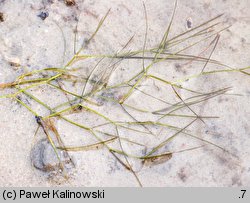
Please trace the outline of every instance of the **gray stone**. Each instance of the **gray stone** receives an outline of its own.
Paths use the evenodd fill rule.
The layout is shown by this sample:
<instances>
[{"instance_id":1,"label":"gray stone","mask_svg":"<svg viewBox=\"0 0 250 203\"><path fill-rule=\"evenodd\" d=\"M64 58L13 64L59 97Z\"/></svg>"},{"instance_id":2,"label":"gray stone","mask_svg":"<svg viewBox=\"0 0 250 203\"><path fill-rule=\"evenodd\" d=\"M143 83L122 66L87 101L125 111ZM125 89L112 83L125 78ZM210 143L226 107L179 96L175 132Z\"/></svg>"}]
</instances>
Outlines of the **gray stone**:
<instances>
[{"instance_id":1,"label":"gray stone","mask_svg":"<svg viewBox=\"0 0 250 203\"><path fill-rule=\"evenodd\" d=\"M71 164L71 160L69 156L63 151L61 150L57 150L57 155L49 141L46 139L42 139L32 148L30 156L31 158L31 162L34 167L42 171L46 172L57 171L61 171L63 165L63 168L69 168L68 166Z\"/></svg>"}]
</instances>

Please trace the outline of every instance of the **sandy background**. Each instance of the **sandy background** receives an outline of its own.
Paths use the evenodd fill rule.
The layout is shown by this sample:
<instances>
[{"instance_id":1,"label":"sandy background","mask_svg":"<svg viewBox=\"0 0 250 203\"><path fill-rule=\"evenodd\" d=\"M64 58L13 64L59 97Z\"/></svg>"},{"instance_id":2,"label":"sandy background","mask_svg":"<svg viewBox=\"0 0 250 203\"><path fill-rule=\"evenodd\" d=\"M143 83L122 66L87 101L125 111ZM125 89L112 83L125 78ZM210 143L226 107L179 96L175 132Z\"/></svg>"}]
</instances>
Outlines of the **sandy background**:
<instances>
[{"instance_id":1,"label":"sandy background","mask_svg":"<svg viewBox=\"0 0 250 203\"><path fill-rule=\"evenodd\" d=\"M64 1L50 0L37 1L33 0L20 1L10 0L0 0L0 11L3 15L4 21L0 23L0 83L11 82L19 75L28 70L40 69L46 67L59 67L71 58L73 54L74 29L76 24L76 19L81 12L78 29L78 46L91 35L102 16L111 8L111 12L97 36L85 52L89 53L114 53L122 47L132 35L136 34L131 47L135 49L141 49L144 38L144 16L142 2L138 0L104 0L100 1L90 0L78 0L76 6L66 6ZM186 87L195 87L205 89L212 89L216 87L233 87L230 94L240 94L240 96L230 95L216 98L197 107L196 111L205 115L217 115L218 119L207 120L206 125L198 121L193 127L193 131L204 138L224 147L238 157L233 157L211 147L204 148L175 155L165 163L150 167L145 167L137 174L144 186L250 186L250 106L249 76L237 73L225 73L192 80L185 83ZM53 186L57 185L70 186L139 186L133 176L127 171L105 150L71 153L77 165L70 173L70 179L66 181L60 181L49 178L47 174L32 167L30 160L30 152L34 142L34 135L37 125L34 116L16 102L9 99L0 99L0 186ZM219 60L236 68L242 68L250 65L250 16L249 12L250 0L179 0L176 15L170 36L187 30L187 19L191 19L193 27L219 14L224 13L223 20L232 26L221 34L220 40L212 58ZM174 4L174 0L148 0L144 2L147 8L149 29L148 38L148 47L158 44L170 19ZM57 126L59 131L71 144L83 141L79 137L82 132L59 120ZM34 94L38 95L50 104L57 105L65 99L58 93L51 94L51 89L34 90ZM169 69L165 70L166 75L183 76L190 74L193 69L176 70L174 63L169 65ZM180 136L172 147L177 147L185 144L196 147L197 141ZM122 65L125 70L122 75L116 78L125 77L130 71L125 68L137 66L137 61ZM31 103L32 107L42 115L46 115L46 112L32 101L26 101ZM91 117L86 118L80 115L70 115L71 117L92 123ZM109 107L106 111L118 118L117 109ZM38 15L42 12L48 12L48 17L43 21ZM141 103L142 98L134 96L131 102ZM7 90L0 90L0 95L12 92L12 90ZM21 64L21 67L11 66L10 61ZM40 129L38 137L44 137L43 133ZM196 49L203 49L198 45ZM173 119L173 123L180 122Z\"/></svg>"}]
</instances>

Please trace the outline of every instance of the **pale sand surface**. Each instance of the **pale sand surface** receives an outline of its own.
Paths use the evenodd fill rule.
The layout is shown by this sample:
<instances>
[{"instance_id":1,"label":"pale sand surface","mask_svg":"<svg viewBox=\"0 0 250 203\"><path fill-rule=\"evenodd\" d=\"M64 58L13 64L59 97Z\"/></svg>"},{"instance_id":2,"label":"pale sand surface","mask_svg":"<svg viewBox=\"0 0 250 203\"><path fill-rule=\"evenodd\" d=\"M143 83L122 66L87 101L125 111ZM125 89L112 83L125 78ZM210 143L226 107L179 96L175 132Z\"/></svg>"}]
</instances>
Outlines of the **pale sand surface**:
<instances>
[{"instance_id":1,"label":"pale sand surface","mask_svg":"<svg viewBox=\"0 0 250 203\"><path fill-rule=\"evenodd\" d=\"M64 64L73 56L74 31L76 24L76 18L81 13L78 28L78 46L91 35L102 16L111 8L110 13L103 26L86 50L86 53L115 53L123 47L131 36L135 36L129 48L133 50L142 49L145 32L145 24L142 0L78 0L76 6L66 7L63 1L52 0L34 1L0 0L0 12L4 14L4 21L0 23L0 83L13 82L17 76L29 70L37 70L46 67L60 67ZM234 157L211 145L195 150L176 154L168 161L154 166L142 167L138 161L130 160L144 186L250 186L250 91L249 87L250 77L239 73L224 73L192 79L183 83L185 87L207 91L225 87L232 87L229 93L234 95L220 96L194 107L197 114L218 116L219 118L205 120L205 124L198 120L190 129L198 136L223 147L235 155ZM30 151L35 142L45 137L44 132L40 129L36 138L34 136L37 126L34 116L25 108L13 100L0 98L0 186L139 186L134 176L120 165L106 149L70 153L76 165L75 168L70 169L68 181L64 181L59 178L48 178L48 174L40 171L31 166ZM193 27L218 15L224 13L222 20L233 26L223 32L212 57L235 68L242 68L250 65L250 16L249 12L250 0L179 0L177 9L170 35L170 37L187 30L187 18L191 21ZM158 45L170 20L174 5L174 0L146 0L145 4L147 8L149 29L147 47ZM92 143L93 138L84 135L83 131L59 119L55 122L59 132L68 145ZM192 75L197 69L201 70L204 63L187 65L179 70L176 66L176 62L159 64L156 73L171 79ZM55 106L67 100L64 95L50 88L44 87L34 89L33 93L51 106ZM111 77L111 83L129 77L135 68L141 67L141 61L134 60L123 63L118 71ZM186 147L200 146L204 143L185 136L180 136L170 143L167 149L176 151ZM157 109L164 108L163 104L152 104L150 99L136 93L129 99L130 104L148 108ZM104 114L116 120L121 119L125 114L114 105L109 103L99 108ZM87 113L69 114L68 118L91 125L99 120ZM144 84L150 86L148 90L149 94L155 94L160 97L168 95L161 83L153 83L149 81ZM26 100L29 105L42 116L47 115L47 111L33 101ZM152 145L158 143L161 138L150 139L134 133L130 136L137 136L139 140L147 142ZM170 123L183 127L185 120L170 118ZM198 53L205 49L205 45L201 44L192 49L189 53ZM48 16L44 21L38 16L43 11L48 12ZM83 65L87 73L93 67L93 63ZM9 64L10 61L20 63L22 67L14 67ZM185 91L179 90L180 95L185 98L189 95ZM13 92L13 90L0 90L0 95ZM202 56L208 58L211 49ZM124 136L128 136L129 132L123 129ZM111 92L118 97L120 92ZM150 114L141 120L151 118ZM141 117L134 112L134 116ZM75 91L81 92L75 87Z\"/></svg>"}]
</instances>

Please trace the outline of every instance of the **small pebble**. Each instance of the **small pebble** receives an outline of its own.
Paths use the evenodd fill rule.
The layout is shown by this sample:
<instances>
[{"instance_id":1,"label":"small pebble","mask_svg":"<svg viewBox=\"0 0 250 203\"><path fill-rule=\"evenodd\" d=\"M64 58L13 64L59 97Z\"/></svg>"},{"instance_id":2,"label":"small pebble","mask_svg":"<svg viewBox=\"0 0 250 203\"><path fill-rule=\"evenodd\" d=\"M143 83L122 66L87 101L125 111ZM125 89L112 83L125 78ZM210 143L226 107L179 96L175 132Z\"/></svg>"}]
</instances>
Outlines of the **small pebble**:
<instances>
[{"instance_id":1,"label":"small pebble","mask_svg":"<svg viewBox=\"0 0 250 203\"><path fill-rule=\"evenodd\" d=\"M189 18L186 20L187 27L189 30L192 26L192 20L193 19Z\"/></svg>"},{"instance_id":2,"label":"small pebble","mask_svg":"<svg viewBox=\"0 0 250 203\"><path fill-rule=\"evenodd\" d=\"M0 22L3 22L4 20L4 15L1 11L0 13Z\"/></svg>"},{"instance_id":3,"label":"small pebble","mask_svg":"<svg viewBox=\"0 0 250 203\"><path fill-rule=\"evenodd\" d=\"M49 15L50 14L46 11L42 11L38 16L39 17L43 20L45 20Z\"/></svg>"},{"instance_id":4,"label":"small pebble","mask_svg":"<svg viewBox=\"0 0 250 203\"><path fill-rule=\"evenodd\" d=\"M74 6L76 4L75 1L76 0L65 0L65 4L68 6Z\"/></svg>"}]
</instances>

